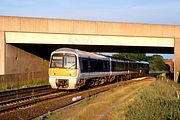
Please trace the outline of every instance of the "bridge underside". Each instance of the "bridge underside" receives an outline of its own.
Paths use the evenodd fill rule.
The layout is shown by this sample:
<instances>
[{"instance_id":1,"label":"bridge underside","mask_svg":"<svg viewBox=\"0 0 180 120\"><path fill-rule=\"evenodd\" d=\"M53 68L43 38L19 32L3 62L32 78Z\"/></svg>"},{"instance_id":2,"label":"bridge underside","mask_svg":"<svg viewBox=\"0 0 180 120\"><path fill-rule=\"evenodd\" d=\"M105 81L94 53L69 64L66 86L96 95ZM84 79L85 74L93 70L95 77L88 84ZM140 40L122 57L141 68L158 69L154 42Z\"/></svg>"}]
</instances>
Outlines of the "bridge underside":
<instances>
[{"instance_id":1,"label":"bridge underside","mask_svg":"<svg viewBox=\"0 0 180 120\"><path fill-rule=\"evenodd\" d=\"M53 51L59 48L66 47L78 49L91 52L109 52L128 53L166 53L173 54L174 52L174 38L149 37L124 36L98 35L90 35L68 34L52 34L38 33L16 32L5 32L5 39L7 44L10 44L16 47L38 56L44 59L49 60L50 54Z\"/></svg>"},{"instance_id":2,"label":"bridge underside","mask_svg":"<svg viewBox=\"0 0 180 120\"><path fill-rule=\"evenodd\" d=\"M96 45L73 45L67 44L69 45L55 44L10 44L16 47L26 51L30 53L38 56L46 60L49 60L51 52L57 49L65 47L71 48L78 49L91 52L104 52L115 53L113 52L122 53L159 53L170 54L174 54L174 48L172 47L154 47L130 46L118 46Z\"/></svg>"}]
</instances>

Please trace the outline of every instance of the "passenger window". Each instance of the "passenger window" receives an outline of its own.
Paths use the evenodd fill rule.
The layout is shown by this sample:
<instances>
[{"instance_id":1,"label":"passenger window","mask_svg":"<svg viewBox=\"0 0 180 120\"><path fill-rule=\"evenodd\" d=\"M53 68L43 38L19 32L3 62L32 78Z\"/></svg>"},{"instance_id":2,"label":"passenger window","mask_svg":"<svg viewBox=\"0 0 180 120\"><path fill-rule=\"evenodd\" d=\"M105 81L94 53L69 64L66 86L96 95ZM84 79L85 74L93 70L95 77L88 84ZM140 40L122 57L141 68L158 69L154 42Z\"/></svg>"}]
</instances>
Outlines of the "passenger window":
<instances>
[{"instance_id":1,"label":"passenger window","mask_svg":"<svg viewBox=\"0 0 180 120\"><path fill-rule=\"evenodd\" d=\"M80 63L81 72L88 72L89 71L88 68L88 59L84 58L79 58L80 62Z\"/></svg>"}]
</instances>

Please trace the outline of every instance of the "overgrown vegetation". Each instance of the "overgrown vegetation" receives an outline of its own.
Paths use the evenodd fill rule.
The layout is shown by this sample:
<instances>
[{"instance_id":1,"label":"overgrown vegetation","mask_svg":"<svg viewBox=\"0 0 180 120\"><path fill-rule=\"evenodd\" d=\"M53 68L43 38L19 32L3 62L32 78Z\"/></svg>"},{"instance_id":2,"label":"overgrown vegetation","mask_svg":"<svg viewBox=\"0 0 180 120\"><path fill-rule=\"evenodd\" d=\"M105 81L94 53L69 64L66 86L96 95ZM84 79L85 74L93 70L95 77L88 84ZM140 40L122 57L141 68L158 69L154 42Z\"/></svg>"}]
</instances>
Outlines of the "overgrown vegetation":
<instances>
[{"instance_id":1,"label":"overgrown vegetation","mask_svg":"<svg viewBox=\"0 0 180 120\"><path fill-rule=\"evenodd\" d=\"M162 71L167 71L168 69L164 62L163 57L159 55L147 56L145 55L147 54L140 53L142 54L138 53L140 54L128 53L120 53L118 54L114 54L113 57L120 59L125 59L123 58L127 59L131 59L141 61L148 61L149 63L149 67L151 72Z\"/></svg>"},{"instance_id":2,"label":"overgrown vegetation","mask_svg":"<svg viewBox=\"0 0 180 120\"><path fill-rule=\"evenodd\" d=\"M117 88L97 96L95 96L91 99L87 98L81 103L75 106L73 106L67 109L52 114L47 117L49 119L61 119L86 120L94 119L115 120L126 120L124 119L131 120L180 120L180 91L177 90L180 88L180 85L169 80L157 80L144 84L139 84L136 86L131 85L126 88L118 89ZM134 93L138 93L135 96L133 95L126 99L122 100L124 96L133 91L137 91Z\"/></svg>"},{"instance_id":3,"label":"overgrown vegetation","mask_svg":"<svg viewBox=\"0 0 180 120\"><path fill-rule=\"evenodd\" d=\"M128 120L157 120L161 119L166 120L180 120L180 102L179 95L180 93L177 88L180 88L180 85L175 83L172 81L160 80L158 80L151 85L140 90L140 91L138 94L128 106L128 109L125 115Z\"/></svg>"},{"instance_id":4,"label":"overgrown vegetation","mask_svg":"<svg viewBox=\"0 0 180 120\"><path fill-rule=\"evenodd\" d=\"M25 81L18 83L13 83L9 84L5 83L1 83L0 87L0 91L11 90L13 89L24 88L32 87L37 86L50 84L48 82L48 80L33 80L31 81Z\"/></svg>"}]
</instances>

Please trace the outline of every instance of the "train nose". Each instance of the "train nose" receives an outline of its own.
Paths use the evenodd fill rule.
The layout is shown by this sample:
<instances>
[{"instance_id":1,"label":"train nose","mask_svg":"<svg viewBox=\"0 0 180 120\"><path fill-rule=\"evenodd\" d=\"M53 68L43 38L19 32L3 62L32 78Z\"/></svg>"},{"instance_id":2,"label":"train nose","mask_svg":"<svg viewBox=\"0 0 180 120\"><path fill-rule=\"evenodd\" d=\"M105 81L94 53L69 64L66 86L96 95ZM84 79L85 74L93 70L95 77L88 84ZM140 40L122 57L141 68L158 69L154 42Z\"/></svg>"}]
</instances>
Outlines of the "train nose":
<instances>
[{"instance_id":1,"label":"train nose","mask_svg":"<svg viewBox=\"0 0 180 120\"><path fill-rule=\"evenodd\" d=\"M67 88L69 85L69 80L67 79L56 79L56 86L59 88Z\"/></svg>"}]
</instances>

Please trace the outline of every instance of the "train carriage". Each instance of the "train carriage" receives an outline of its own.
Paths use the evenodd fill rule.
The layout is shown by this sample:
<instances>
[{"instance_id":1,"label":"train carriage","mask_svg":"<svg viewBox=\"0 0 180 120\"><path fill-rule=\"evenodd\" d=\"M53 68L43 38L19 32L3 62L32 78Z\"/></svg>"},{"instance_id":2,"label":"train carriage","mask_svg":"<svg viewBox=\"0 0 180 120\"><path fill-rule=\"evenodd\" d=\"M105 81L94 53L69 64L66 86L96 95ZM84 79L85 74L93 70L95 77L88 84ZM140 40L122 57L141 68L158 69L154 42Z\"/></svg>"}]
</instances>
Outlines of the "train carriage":
<instances>
[{"instance_id":1,"label":"train carriage","mask_svg":"<svg viewBox=\"0 0 180 120\"><path fill-rule=\"evenodd\" d=\"M62 48L52 52L50 61L49 70L49 82L52 88L57 89L77 89L83 86L99 85L107 82L111 82L118 76L129 76L135 74L140 76L145 75L145 72L148 73L148 63L146 62L141 62L124 60L120 60L93 53L89 52L87 52L75 49L66 48Z\"/></svg>"}]
</instances>

